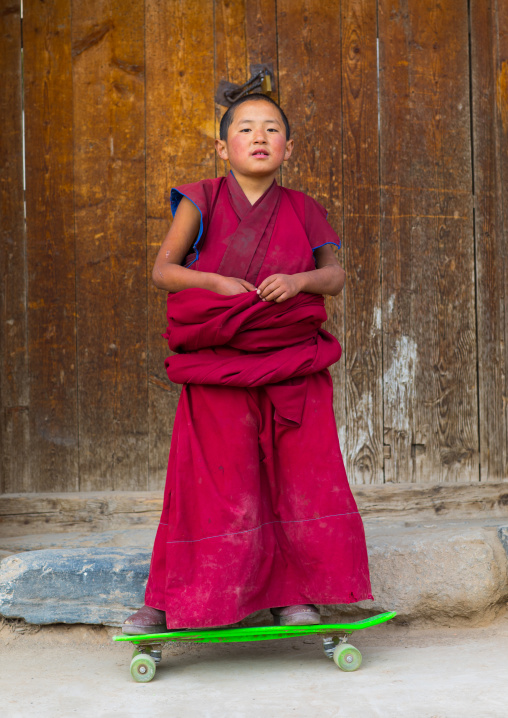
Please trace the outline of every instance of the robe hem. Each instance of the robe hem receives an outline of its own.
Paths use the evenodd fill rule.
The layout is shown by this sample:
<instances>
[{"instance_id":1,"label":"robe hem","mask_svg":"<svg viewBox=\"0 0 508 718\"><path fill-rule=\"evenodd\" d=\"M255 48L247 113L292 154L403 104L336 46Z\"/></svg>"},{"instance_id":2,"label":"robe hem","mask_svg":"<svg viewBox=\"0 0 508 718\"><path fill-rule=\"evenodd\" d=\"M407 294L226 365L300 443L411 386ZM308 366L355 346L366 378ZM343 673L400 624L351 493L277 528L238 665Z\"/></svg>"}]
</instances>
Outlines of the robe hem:
<instances>
[{"instance_id":1,"label":"robe hem","mask_svg":"<svg viewBox=\"0 0 508 718\"><path fill-rule=\"evenodd\" d=\"M182 621L177 621L175 626L167 626L168 630L196 630L210 628L229 626L233 626L253 614L263 610L269 610L275 606L263 606L247 612L242 612L234 619L219 623L213 622L200 623L200 625L190 625L182 626ZM347 598L327 598L323 599L311 598L305 601L305 603L311 603L324 606L335 605L347 605L366 600L374 600L373 594L369 594L363 598L351 597L351 591ZM167 612L164 602L157 602L152 599L144 604L154 608ZM290 603L289 605L299 605ZM155 603L159 605L152 605Z\"/></svg>"}]
</instances>

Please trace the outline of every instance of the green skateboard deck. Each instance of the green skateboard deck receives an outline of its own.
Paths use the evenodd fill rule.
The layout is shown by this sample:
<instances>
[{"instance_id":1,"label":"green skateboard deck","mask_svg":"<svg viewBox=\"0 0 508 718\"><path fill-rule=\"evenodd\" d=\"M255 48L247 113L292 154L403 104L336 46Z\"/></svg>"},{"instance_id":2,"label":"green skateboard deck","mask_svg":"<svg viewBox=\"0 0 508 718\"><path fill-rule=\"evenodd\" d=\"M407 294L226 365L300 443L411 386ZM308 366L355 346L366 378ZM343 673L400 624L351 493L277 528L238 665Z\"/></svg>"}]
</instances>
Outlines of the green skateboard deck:
<instances>
[{"instance_id":1,"label":"green skateboard deck","mask_svg":"<svg viewBox=\"0 0 508 718\"><path fill-rule=\"evenodd\" d=\"M357 631L384 623L396 616L396 612L386 612L372 617L351 623L331 624L318 624L307 626L269 626L238 628L189 629L182 631L172 631L158 634L113 636L113 641L133 643L135 647L131 663L131 674L136 682L148 682L154 677L157 663L161 661L161 651L164 644L170 642L203 643L227 643L261 641L312 635L322 635L325 654L334 660L338 667L345 671L357 670L361 664L362 658L359 650L347 642L347 638Z\"/></svg>"}]
</instances>

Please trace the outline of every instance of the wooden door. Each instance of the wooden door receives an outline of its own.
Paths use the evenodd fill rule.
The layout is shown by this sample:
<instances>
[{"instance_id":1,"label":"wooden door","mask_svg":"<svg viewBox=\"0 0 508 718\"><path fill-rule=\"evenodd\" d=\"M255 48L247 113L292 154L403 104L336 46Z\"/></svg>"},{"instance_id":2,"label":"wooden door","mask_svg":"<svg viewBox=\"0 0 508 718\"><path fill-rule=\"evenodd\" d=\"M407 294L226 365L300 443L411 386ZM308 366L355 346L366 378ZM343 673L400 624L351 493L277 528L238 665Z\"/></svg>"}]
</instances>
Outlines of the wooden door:
<instances>
[{"instance_id":1,"label":"wooden door","mask_svg":"<svg viewBox=\"0 0 508 718\"><path fill-rule=\"evenodd\" d=\"M291 122L297 150L281 174L284 185L310 193L330 210L329 219L344 242L338 256L348 275L342 296L327 300L328 326L343 344L343 359L333 369L337 425L349 477L352 483L475 481L508 477L507 232L508 11L476 0L252 0L146 0L144 4L117 0L25 0L22 24L19 0L2 0L0 60L3 78L0 101L5 119L0 148L2 167L2 491L142 490L162 487L179 389L165 378L164 295L150 284L152 262L170 223L169 191L175 185L225 173L212 148L223 108L213 101L219 81L246 82L252 63L272 62L276 73L275 99L279 99Z\"/></svg>"}]
</instances>

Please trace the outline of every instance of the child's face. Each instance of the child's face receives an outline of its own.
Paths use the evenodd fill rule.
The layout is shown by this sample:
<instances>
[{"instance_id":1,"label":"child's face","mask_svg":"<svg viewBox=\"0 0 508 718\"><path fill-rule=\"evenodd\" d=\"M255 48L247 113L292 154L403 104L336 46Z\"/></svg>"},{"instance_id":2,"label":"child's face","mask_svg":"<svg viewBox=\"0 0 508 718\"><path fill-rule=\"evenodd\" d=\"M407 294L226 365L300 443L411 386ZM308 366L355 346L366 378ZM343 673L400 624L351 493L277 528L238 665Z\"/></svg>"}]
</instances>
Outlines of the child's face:
<instances>
[{"instance_id":1,"label":"child's face","mask_svg":"<svg viewBox=\"0 0 508 718\"><path fill-rule=\"evenodd\" d=\"M233 171L244 175L264 177L276 174L282 163L290 157L293 147L293 140L287 141L285 127L281 116L277 108L270 103L260 100L244 103L236 108L232 122L229 128L226 142L220 140L216 140L216 148L221 159L228 160Z\"/></svg>"}]
</instances>

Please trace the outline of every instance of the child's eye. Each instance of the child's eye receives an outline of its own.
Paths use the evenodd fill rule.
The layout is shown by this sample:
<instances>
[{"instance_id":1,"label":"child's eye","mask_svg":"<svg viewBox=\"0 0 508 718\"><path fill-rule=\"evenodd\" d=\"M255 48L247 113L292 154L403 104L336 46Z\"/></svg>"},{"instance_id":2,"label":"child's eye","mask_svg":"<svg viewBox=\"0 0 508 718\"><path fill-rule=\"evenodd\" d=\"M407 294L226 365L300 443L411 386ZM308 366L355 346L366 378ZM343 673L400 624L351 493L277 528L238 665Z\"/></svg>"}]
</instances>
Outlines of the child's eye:
<instances>
[{"instance_id":1,"label":"child's eye","mask_svg":"<svg viewBox=\"0 0 508 718\"><path fill-rule=\"evenodd\" d=\"M278 129L276 128L268 128L268 132L273 132L277 133L278 131Z\"/></svg>"}]
</instances>

